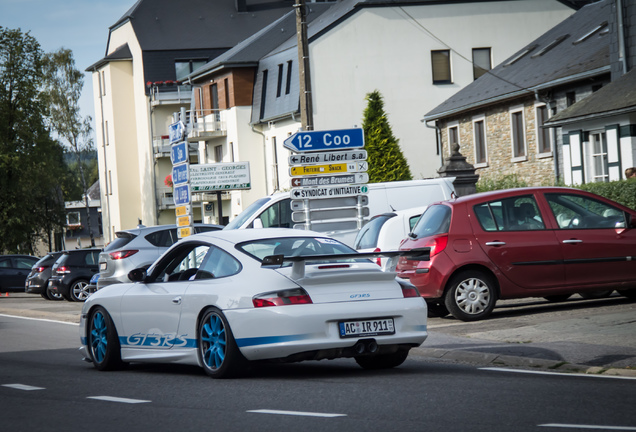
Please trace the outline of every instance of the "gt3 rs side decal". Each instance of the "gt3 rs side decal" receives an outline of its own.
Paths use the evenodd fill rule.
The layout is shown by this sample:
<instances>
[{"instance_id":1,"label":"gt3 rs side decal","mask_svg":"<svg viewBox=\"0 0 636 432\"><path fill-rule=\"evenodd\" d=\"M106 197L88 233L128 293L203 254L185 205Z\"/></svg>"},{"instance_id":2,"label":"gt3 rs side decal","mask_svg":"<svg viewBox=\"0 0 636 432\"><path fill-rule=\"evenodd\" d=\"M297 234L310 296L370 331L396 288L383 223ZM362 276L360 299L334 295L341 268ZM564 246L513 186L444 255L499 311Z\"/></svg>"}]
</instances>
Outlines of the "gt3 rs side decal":
<instances>
[{"instance_id":1,"label":"gt3 rs side decal","mask_svg":"<svg viewBox=\"0 0 636 432\"><path fill-rule=\"evenodd\" d=\"M237 346L242 347L280 343L297 341L310 339L316 336L309 334L299 334L297 335L275 336L257 337L236 339Z\"/></svg>"},{"instance_id":2,"label":"gt3 rs side decal","mask_svg":"<svg viewBox=\"0 0 636 432\"><path fill-rule=\"evenodd\" d=\"M138 333L130 336L120 336L119 340L121 347L168 347L172 346L177 347L186 347L193 348L197 346L196 339L187 338L187 335L165 334L144 334Z\"/></svg>"}]
</instances>

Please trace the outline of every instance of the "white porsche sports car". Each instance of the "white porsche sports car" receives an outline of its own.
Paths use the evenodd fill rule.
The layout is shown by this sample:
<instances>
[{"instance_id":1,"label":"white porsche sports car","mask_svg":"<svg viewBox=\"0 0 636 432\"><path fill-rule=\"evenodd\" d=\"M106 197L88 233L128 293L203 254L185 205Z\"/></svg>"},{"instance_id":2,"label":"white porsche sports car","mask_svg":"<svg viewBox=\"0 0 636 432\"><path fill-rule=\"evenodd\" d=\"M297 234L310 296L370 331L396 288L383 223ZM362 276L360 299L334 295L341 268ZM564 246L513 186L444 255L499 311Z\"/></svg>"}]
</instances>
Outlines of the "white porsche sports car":
<instances>
[{"instance_id":1,"label":"white porsche sports car","mask_svg":"<svg viewBox=\"0 0 636 432\"><path fill-rule=\"evenodd\" d=\"M198 365L214 378L230 377L241 373L250 361L266 360L295 361L353 357L361 367L370 369L391 368L404 363L410 349L423 343L427 336L427 306L415 287L407 281L396 279L395 273L383 271L368 258L379 254L361 254L341 243L316 232L286 229L253 229L249 230L223 230L195 235L181 240L164 253L150 268L133 270L128 277L135 283L109 285L90 296L83 306L80 323L80 335L84 356L99 370L115 369L129 362L171 362ZM428 259L429 249L385 254L409 254L412 259Z\"/></svg>"}]
</instances>

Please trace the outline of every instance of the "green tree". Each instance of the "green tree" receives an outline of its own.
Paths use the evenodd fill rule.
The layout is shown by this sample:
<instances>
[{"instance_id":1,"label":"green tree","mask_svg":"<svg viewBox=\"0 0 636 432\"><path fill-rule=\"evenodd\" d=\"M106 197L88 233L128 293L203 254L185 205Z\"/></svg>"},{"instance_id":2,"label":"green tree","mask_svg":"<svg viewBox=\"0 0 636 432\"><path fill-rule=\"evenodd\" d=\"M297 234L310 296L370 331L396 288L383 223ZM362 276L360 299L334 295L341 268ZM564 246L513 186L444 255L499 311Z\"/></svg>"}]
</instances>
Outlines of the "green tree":
<instances>
[{"instance_id":1,"label":"green tree","mask_svg":"<svg viewBox=\"0 0 636 432\"><path fill-rule=\"evenodd\" d=\"M91 185L88 181L88 166L81 156L88 152L95 151L91 134L91 116L81 117L79 102L83 86L84 75L75 66L75 61L71 50L62 48L56 52L45 54L44 69L46 88L48 98L49 118L50 126L69 147L75 157L87 215L87 228L90 236L91 246L95 246L95 242L91 224L88 190Z\"/></svg>"},{"instance_id":2,"label":"green tree","mask_svg":"<svg viewBox=\"0 0 636 432\"><path fill-rule=\"evenodd\" d=\"M365 142L365 148L368 153L368 171L370 183L405 180L411 180L412 176L407 162L399 146L398 140L394 136L385 112L383 99L378 90L366 95L368 104L364 111L363 127Z\"/></svg>"},{"instance_id":3,"label":"green tree","mask_svg":"<svg viewBox=\"0 0 636 432\"><path fill-rule=\"evenodd\" d=\"M41 90L42 80L42 51L38 42L30 35L17 30L0 27L0 251L33 253L35 242L46 235L51 249L50 231L60 229L64 220L64 204L60 185L65 176L63 149L58 142L52 139L44 121L47 115L46 106Z\"/></svg>"}]
</instances>

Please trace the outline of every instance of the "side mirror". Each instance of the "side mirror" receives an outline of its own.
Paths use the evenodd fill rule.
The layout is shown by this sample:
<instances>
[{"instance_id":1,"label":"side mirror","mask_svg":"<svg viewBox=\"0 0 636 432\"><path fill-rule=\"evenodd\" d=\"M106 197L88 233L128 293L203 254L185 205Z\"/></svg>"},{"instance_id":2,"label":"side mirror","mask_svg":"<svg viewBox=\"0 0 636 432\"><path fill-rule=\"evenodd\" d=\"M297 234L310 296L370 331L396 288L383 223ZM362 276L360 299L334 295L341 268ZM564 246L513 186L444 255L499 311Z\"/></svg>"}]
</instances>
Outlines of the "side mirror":
<instances>
[{"instance_id":1,"label":"side mirror","mask_svg":"<svg viewBox=\"0 0 636 432\"><path fill-rule=\"evenodd\" d=\"M260 218L256 218L253 222L253 228L257 229L259 228L263 228L263 223L261 219Z\"/></svg>"},{"instance_id":2,"label":"side mirror","mask_svg":"<svg viewBox=\"0 0 636 432\"><path fill-rule=\"evenodd\" d=\"M133 282L144 282L146 278L147 274L145 268L138 268L133 270L128 273L128 278Z\"/></svg>"}]
</instances>

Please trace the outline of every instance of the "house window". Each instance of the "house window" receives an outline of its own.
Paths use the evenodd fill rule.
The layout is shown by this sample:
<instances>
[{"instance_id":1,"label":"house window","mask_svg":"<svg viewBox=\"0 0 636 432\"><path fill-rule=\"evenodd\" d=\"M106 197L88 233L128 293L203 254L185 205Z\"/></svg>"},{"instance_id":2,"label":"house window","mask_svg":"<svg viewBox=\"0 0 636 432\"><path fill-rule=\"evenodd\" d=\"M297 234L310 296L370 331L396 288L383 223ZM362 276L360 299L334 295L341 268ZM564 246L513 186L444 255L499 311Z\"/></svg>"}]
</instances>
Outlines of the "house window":
<instances>
[{"instance_id":1,"label":"house window","mask_svg":"<svg viewBox=\"0 0 636 432\"><path fill-rule=\"evenodd\" d=\"M175 70L176 80L181 81L185 79L189 75L197 69L205 65L207 61L204 59L196 59L192 60L185 60L175 61Z\"/></svg>"},{"instance_id":2,"label":"house window","mask_svg":"<svg viewBox=\"0 0 636 432\"><path fill-rule=\"evenodd\" d=\"M108 186L107 194L112 195L112 179L111 170L109 170L108 173L108 182L107 186Z\"/></svg>"},{"instance_id":3,"label":"house window","mask_svg":"<svg viewBox=\"0 0 636 432\"><path fill-rule=\"evenodd\" d=\"M451 154L452 155L456 146L459 146L459 133L458 126L453 126L448 128L448 134L449 154Z\"/></svg>"},{"instance_id":4,"label":"house window","mask_svg":"<svg viewBox=\"0 0 636 432\"><path fill-rule=\"evenodd\" d=\"M523 110L520 110L511 112L511 127L512 139L513 161L519 161L526 160L525 133Z\"/></svg>"},{"instance_id":5,"label":"house window","mask_svg":"<svg viewBox=\"0 0 636 432\"><path fill-rule=\"evenodd\" d=\"M433 81L433 84L448 84L452 83L451 76L450 54L450 50L436 50L431 52Z\"/></svg>"},{"instance_id":6,"label":"house window","mask_svg":"<svg viewBox=\"0 0 636 432\"><path fill-rule=\"evenodd\" d=\"M214 113L215 121L220 121L219 105L218 90L218 85L215 83L210 86L210 97L211 103L212 111L213 115Z\"/></svg>"},{"instance_id":7,"label":"house window","mask_svg":"<svg viewBox=\"0 0 636 432\"><path fill-rule=\"evenodd\" d=\"M278 75L277 86L276 97L278 98L281 96L283 79L283 64L279 64L278 67Z\"/></svg>"},{"instance_id":8,"label":"house window","mask_svg":"<svg viewBox=\"0 0 636 432\"><path fill-rule=\"evenodd\" d=\"M66 216L67 222L67 226L70 227L76 228L81 226L80 212L68 212Z\"/></svg>"},{"instance_id":9,"label":"house window","mask_svg":"<svg viewBox=\"0 0 636 432\"><path fill-rule=\"evenodd\" d=\"M548 119L548 108L544 105L540 105L542 106L537 106L536 111L537 140L538 144L538 154L546 154L551 152L551 140L550 129L542 127Z\"/></svg>"},{"instance_id":10,"label":"house window","mask_svg":"<svg viewBox=\"0 0 636 432\"><path fill-rule=\"evenodd\" d=\"M266 103L267 88L268 70L263 70L262 73L262 85L261 92L260 111L259 118L262 119L264 118Z\"/></svg>"},{"instance_id":11,"label":"house window","mask_svg":"<svg viewBox=\"0 0 636 432\"><path fill-rule=\"evenodd\" d=\"M485 166L487 163L486 147L485 126L485 118L481 117L473 120L473 128L474 140L475 150L474 148L475 156L475 162L476 166Z\"/></svg>"},{"instance_id":12,"label":"house window","mask_svg":"<svg viewBox=\"0 0 636 432\"><path fill-rule=\"evenodd\" d=\"M286 84L285 95L290 94L290 90L292 79L292 61L288 61L287 64L287 73Z\"/></svg>"},{"instance_id":13,"label":"house window","mask_svg":"<svg viewBox=\"0 0 636 432\"><path fill-rule=\"evenodd\" d=\"M566 106L568 107L576 103L576 93L574 92L567 92L566 95Z\"/></svg>"},{"instance_id":14,"label":"house window","mask_svg":"<svg viewBox=\"0 0 636 432\"><path fill-rule=\"evenodd\" d=\"M225 108L228 109L230 108L230 102L229 85L229 81L226 77L224 80L224 90L225 104Z\"/></svg>"},{"instance_id":15,"label":"house window","mask_svg":"<svg viewBox=\"0 0 636 432\"><path fill-rule=\"evenodd\" d=\"M104 128L105 145L108 146L109 144L109 134L108 125L108 121L105 121Z\"/></svg>"},{"instance_id":16,"label":"house window","mask_svg":"<svg viewBox=\"0 0 636 432\"><path fill-rule=\"evenodd\" d=\"M214 147L214 150L215 160L217 163L222 162L223 158L223 147L222 145L218 145Z\"/></svg>"},{"instance_id":17,"label":"house window","mask_svg":"<svg viewBox=\"0 0 636 432\"><path fill-rule=\"evenodd\" d=\"M472 50L473 70L474 79L478 78L484 74L492 68L491 59L491 48L475 48Z\"/></svg>"},{"instance_id":18,"label":"house window","mask_svg":"<svg viewBox=\"0 0 636 432\"><path fill-rule=\"evenodd\" d=\"M593 169L592 178L594 182L605 182L609 181L608 171L607 150L606 136L604 132L599 132L595 133L590 133L590 144L592 152L592 157Z\"/></svg>"},{"instance_id":19,"label":"house window","mask_svg":"<svg viewBox=\"0 0 636 432\"><path fill-rule=\"evenodd\" d=\"M101 73L101 93L102 95L106 95L106 90L105 77L105 73L103 70Z\"/></svg>"}]
</instances>

